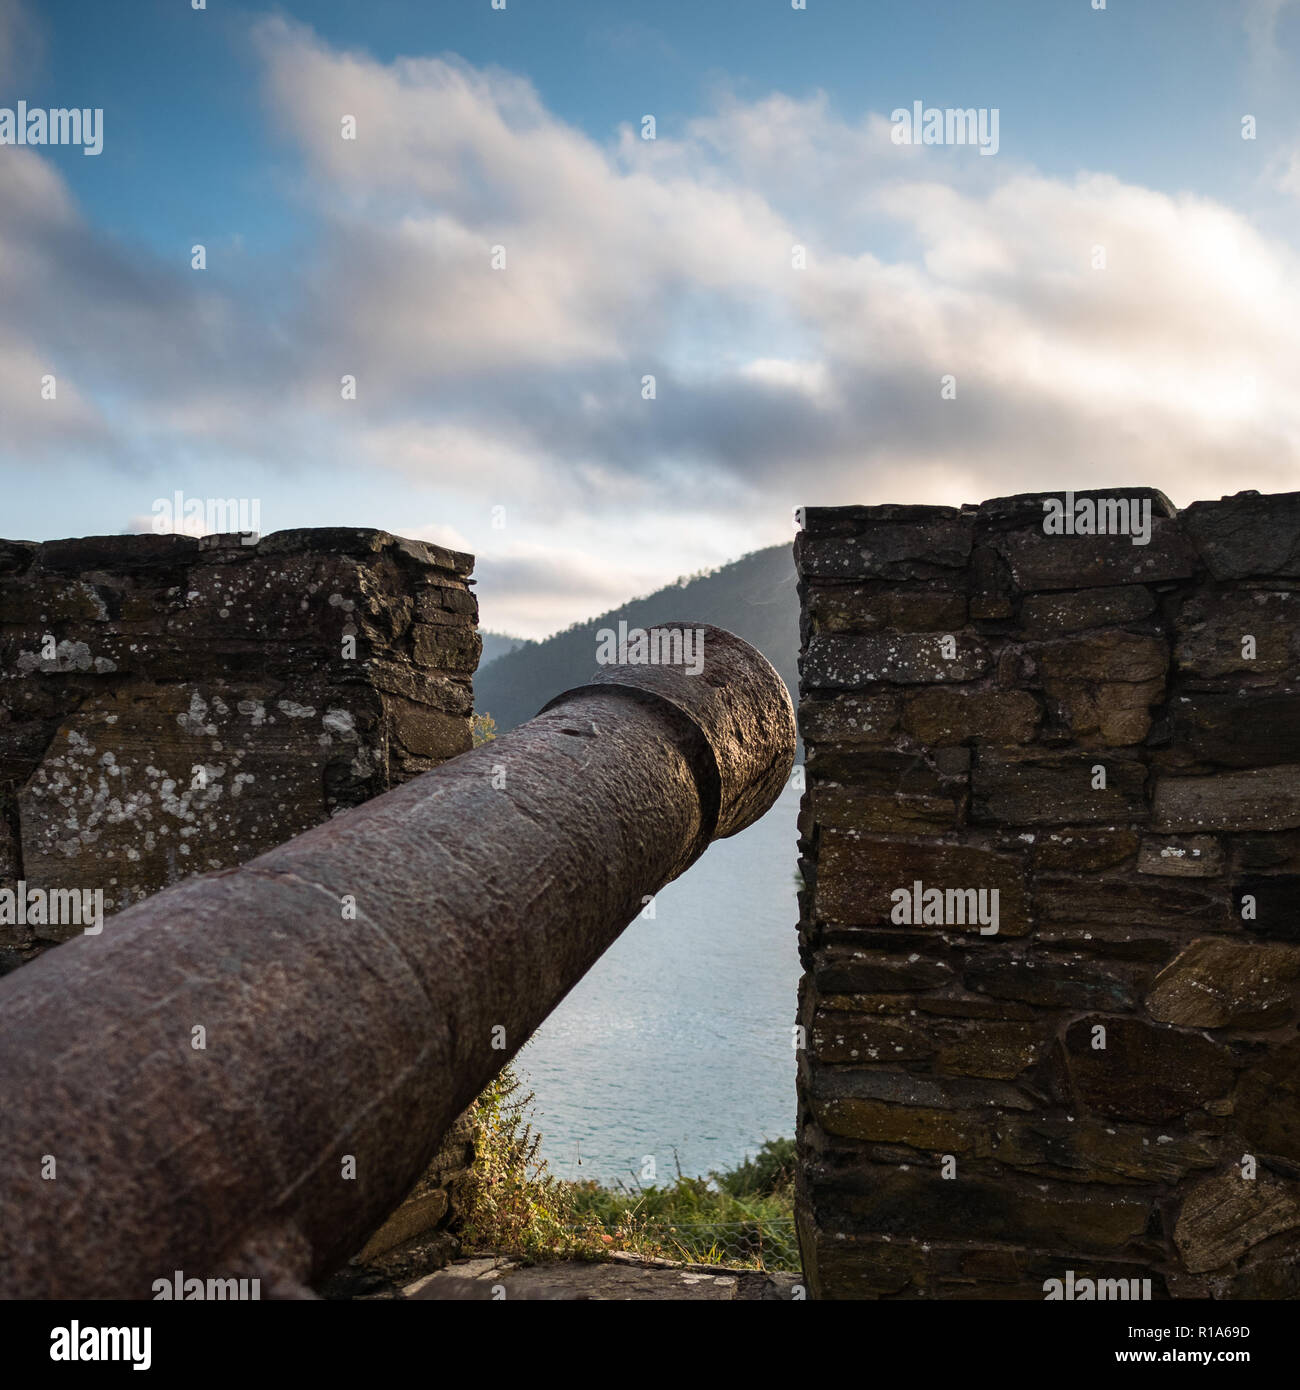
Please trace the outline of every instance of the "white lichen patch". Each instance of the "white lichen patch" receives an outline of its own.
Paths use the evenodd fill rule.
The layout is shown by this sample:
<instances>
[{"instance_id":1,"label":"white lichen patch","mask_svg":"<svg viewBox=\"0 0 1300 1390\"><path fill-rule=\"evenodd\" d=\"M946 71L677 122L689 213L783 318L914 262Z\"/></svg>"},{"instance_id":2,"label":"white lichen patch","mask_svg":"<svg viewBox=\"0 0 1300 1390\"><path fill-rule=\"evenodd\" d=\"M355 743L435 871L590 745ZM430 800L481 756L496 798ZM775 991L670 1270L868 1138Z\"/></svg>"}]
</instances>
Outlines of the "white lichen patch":
<instances>
[{"instance_id":1,"label":"white lichen patch","mask_svg":"<svg viewBox=\"0 0 1300 1390\"><path fill-rule=\"evenodd\" d=\"M195 735L215 736L217 732L216 725L208 721L208 705L197 690L192 693L189 709L177 714L176 722L185 732Z\"/></svg>"},{"instance_id":2,"label":"white lichen patch","mask_svg":"<svg viewBox=\"0 0 1300 1390\"><path fill-rule=\"evenodd\" d=\"M305 718L314 717L316 711L314 707L300 704L296 702L284 699L277 701L277 708L289 718Z\"/></svg>"},{"instance_id":3,"label":"white lichen patch","mask_svg":"<svg viewBox=\"0 0 1300 1390\"><path fill-rule=\"evenodd\" d=\"M357 739L354 715L346 709L335 707L328 709L322 718L322 725L329 732L335 734L344 742L351 742Z\"/></svg>"},{"instance_id":4,"label":"white lichen patch","mask_svg":"<svg viewBox=\"0 0 1300 1390\"><path fill-rule=\"evenodd\" d=\"M263 702L259 700L247 699L238 702L237 707L239 713L249 717L254 728L261 727L266 719L266 711Z\"/></svg>"}]
</instances>

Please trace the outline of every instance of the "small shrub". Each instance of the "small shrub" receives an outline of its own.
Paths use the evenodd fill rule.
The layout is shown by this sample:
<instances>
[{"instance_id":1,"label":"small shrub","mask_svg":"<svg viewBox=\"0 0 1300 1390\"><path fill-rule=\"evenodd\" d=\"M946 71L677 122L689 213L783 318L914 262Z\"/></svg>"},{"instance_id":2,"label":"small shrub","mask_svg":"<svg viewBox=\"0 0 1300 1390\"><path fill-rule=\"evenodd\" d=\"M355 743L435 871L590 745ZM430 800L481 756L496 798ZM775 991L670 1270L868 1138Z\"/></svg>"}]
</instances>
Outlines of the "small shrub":
<instances>
[{"instance_id":1,"label":"small shrub","mask_svg":"<svg viewBox=\"0 0 1300 1390\"><path fill-rule=\"evenodd\" d=\"M780 1138L764 1142L753 1160L747 1158L733 1170L712 1174L722 1190L737 1198L749 1196L770 1196L788 1192L793 1187L796 1169L796 1145L793 1139Z\"/></svg>"},{"instance_id":2,"label":"small shrub","mask_svg":"<svg viewBox=\"0 0 1300 1390\"><path fill-rule=\"evenodd\" d=\"M507 1065L477 1100L475 1118L475 1158L462 1188L461 1236L468 1248L491 1250L526 1258L561 1255L572 1245L572 1214L567 1185L550 1175L539 1153L540 1138L526 1118L534 1099Z\"/></svg>"}]
</instances>

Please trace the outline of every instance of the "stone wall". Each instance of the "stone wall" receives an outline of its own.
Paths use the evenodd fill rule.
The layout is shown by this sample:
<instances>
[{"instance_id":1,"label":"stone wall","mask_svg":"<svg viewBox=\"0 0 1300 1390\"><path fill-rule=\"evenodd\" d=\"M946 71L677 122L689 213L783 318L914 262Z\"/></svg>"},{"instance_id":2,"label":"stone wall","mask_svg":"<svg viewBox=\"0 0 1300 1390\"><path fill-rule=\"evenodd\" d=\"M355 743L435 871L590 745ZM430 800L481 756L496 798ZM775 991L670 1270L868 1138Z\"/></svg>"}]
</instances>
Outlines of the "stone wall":
<instances>
[{"instance_id":1,"label":"stone wall","mask_svg":"<svg viewBox=\"0 0 1300 1390\"><path fill-rule=\"evenodd\" d=\"M1152 502L1148 543L1127 534L1048 534L1043 494L956 508L886 506L807 509L795 547L802 601L801 721L808 779L801 817L801 998L799 1223L806 1270L815 1295L836 1298L1045 1298L1050 1279L1149 1278L1151 1297L1300 1297L1300 944L1300 493L1198 502L1179 514L1158 492L1079 493L1074 505L1123 496Z\"/></svg>"},{"instance_id":2,"label":"stone wall","mask_svg":"<svg viewBox=\"0 0 1300 1390\"><path fill-rule=\"evenodd\" d=\"M237 864L469 747L473 673L479 654L470 557L374 530L285 530L246 546L238 536L135 535L36 543L0 541L0 887L102 889L107 914L190 875ZM0 957L9 967L80 930L76 926L0 921Z\"/></svg>"},{"instance_id":3,"label":"stone wall","mask_svg":"<svg viewBox=\"0 0 1300 1390\"><path fill-rule=\"evenodd\" d=\"M372 530L320 529L278 532L247 546L239 536L134 535L33 543L0 540L0 974L85 928L42 920L31 891L102 890L105 915L188 876L237 864L471 747L472 678L480 652L470 556ZM462 1121L411 1194L365 1248L361 1273L377 1260L395 1268L417 1248L424 1268L452 1254L457 1182L473 1155L471 1126ZM19 921L4 900L21 887L28 921Z\"/></svg>"}]
</instances>

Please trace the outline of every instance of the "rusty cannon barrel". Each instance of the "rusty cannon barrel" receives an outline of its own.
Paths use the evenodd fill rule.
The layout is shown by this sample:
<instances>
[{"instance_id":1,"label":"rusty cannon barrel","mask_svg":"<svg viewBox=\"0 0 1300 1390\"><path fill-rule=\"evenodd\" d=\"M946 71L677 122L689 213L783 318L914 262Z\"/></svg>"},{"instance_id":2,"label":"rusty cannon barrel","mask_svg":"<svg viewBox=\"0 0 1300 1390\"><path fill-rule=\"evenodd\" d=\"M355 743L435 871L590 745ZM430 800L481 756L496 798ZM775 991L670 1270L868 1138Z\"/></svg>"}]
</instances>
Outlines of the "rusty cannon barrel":
<instances>
[{"instance_id":1,"label":"rusty cannon barrel","mask_svg":"<svg viewBox=\"0 0 1300 1390\"><path fill-rule=\"evenodd\" d=\"M354 1253L421 1175L444 1132L659 889L689 866L713 840L745 829L774 803L792 766L796 731L786 686L761 654L728 632L697 622L655 632L700 635L702 659L656 664L604 666L591 683L561 694L530 722L239 867L191 879L107 920L101 935L75 938L0 981L0 1297L151 1298L155 1280L260 1277L265 1296L298 1296Z\"/></svg>"}]
</instances>

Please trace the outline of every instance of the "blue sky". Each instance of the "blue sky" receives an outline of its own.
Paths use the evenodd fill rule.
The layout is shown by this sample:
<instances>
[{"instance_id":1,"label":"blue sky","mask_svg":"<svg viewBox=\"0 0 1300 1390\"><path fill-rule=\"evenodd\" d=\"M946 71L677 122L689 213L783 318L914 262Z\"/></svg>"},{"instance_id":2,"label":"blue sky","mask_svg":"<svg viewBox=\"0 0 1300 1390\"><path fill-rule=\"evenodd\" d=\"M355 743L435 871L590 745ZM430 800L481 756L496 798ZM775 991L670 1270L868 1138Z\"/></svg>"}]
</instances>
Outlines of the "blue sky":
<instances>
[{"instance_id":1,"label":"blue sky","mask_svg":"<svg viewBox=\"0 0 1300 1390\"><path fill-rule=\"evenodd\" d=\"M1003 0L890 4L856 0L666 0L653 6L580 0L317 1L268 7L182 0L0 0L0 105L103 107L104 152L0 145L0 534L39 538L142 528L159 496L258 498L263 527L365 523L457 545L478 555L485 623L537 636L685 573L789 536L791 507L812 502L965 501L1027 488L1155 484L1181 503L1241 487L1296 488L1300 424L1294 384L1300 371L1300 3L1287 0ZM894 145L889 115L912 105L998 109L999 151ZM343 373L356 375L357 400L338 398ZM342 114L357 116L357 140L340 139ZM192 244L207 247L208 269L190 269Z\"/></svg>"}]
</instances>

